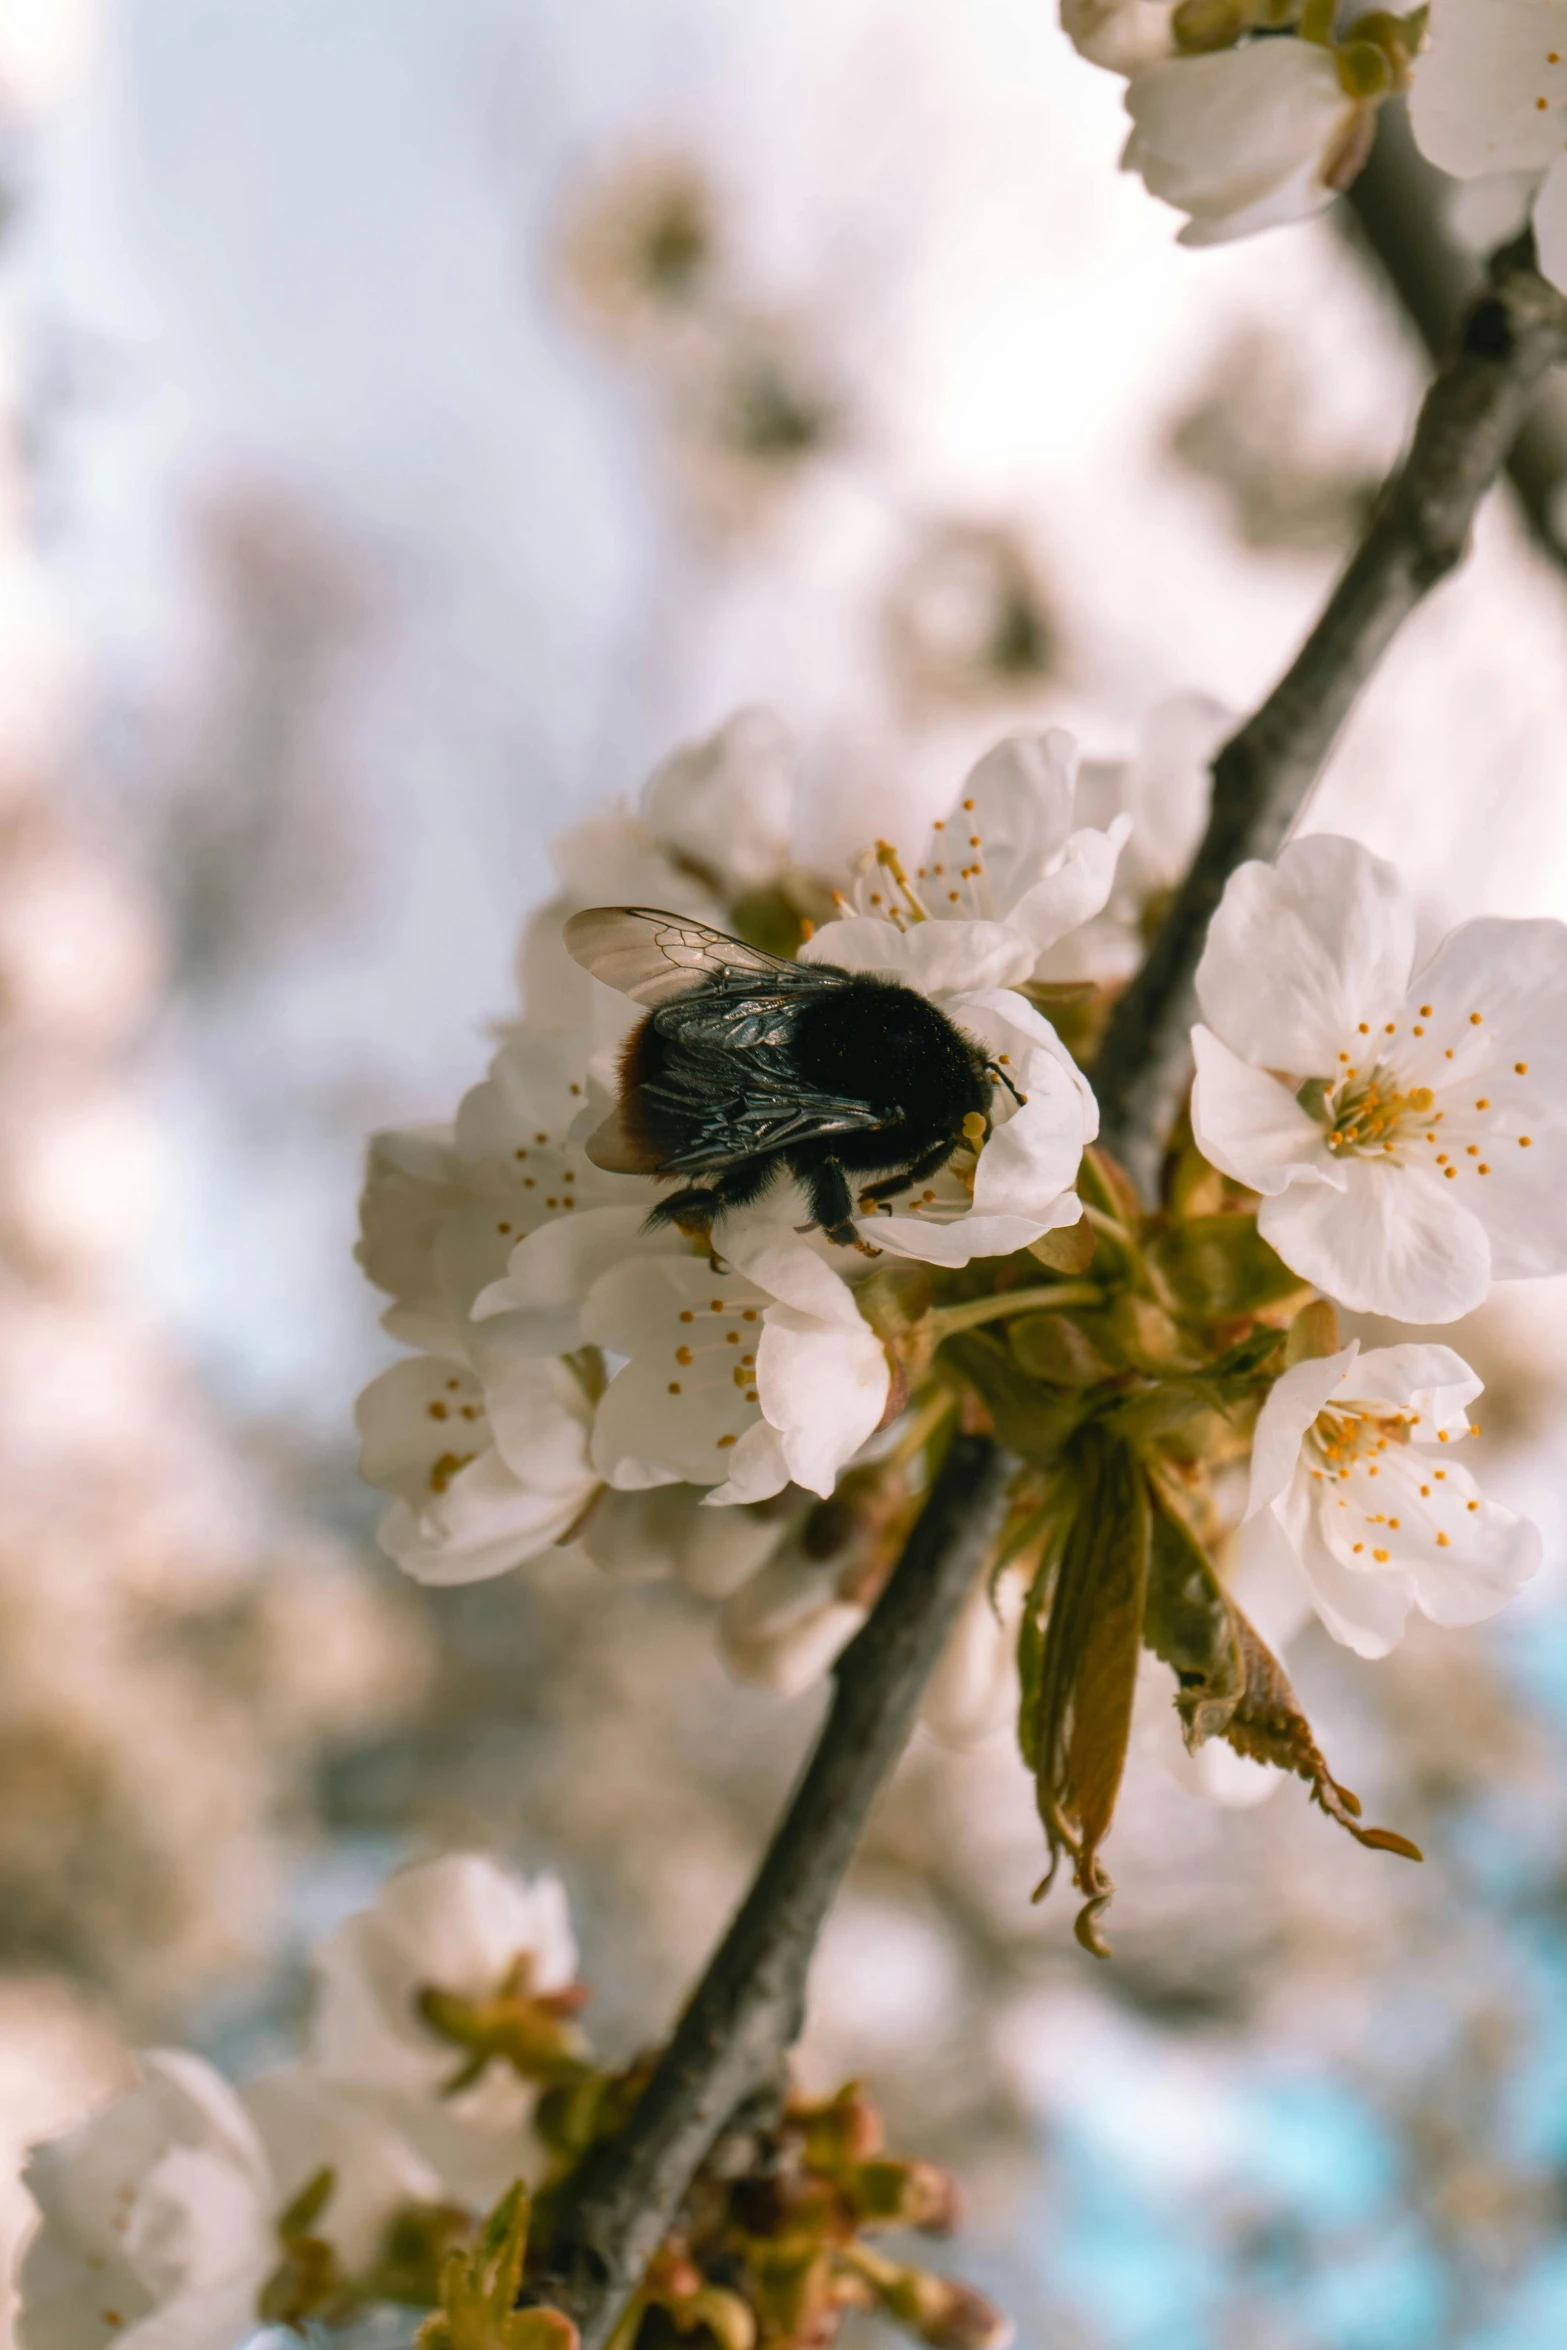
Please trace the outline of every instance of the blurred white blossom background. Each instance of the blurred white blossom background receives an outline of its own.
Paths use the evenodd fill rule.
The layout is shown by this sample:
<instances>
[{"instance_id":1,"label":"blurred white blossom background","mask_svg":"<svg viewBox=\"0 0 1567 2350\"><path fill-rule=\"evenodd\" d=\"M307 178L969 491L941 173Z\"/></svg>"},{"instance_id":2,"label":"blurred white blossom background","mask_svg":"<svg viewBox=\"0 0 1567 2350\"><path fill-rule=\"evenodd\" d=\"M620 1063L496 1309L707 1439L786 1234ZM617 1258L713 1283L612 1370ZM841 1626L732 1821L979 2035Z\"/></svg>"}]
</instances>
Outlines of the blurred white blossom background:
<instances>
[{"instance_id":1,"label":"blurred white blossom background","mask_svg":"<svg viewBox=\"0 0 1567 2350\"><path fill-rule=\"evenodd\" d=\"M5 459L0 540L0 1746L18 1791L0 1833L0 2125L8 2152L122 2081L125 2036L178 2036L244 2070L279 2056L303 1996L302 1948L363 1902L390 1860L471 1843L566 1877L606 2046L658 2031L739 1888L817 1703L734 1686L711 1653L709 1611L674 1587L617 1584L572 1548L494 1586L415 1596L372 1549L373 1501L351 1476L353 1395L391 1357L350 1254L363 1133L445 1114L491 1053L523 917L557 888L547 844L746 703L771 704L799 738L815 860L836 865L877 828L914 841L977 753L1018 722L1071 725L1092 757L1127 755L1172 693L1247 710L1290 658L1408 425L1425 367L1412 332L1337 212L1234 247L1179 249L1176 216L1114 167L1127 129L1118 81L1075 56L1045 0L252 0L101 0L98 14L0 3L37 44L0 52ZM1381 1669L1304 1634L1290 1666L1346 1776L1431 1854L1421 1876L1350 1846L1287 1785L1258 1809L1246 1764L1213 1803L1152 1704L1116 1832L1118 1958L1100 1970L1028 1896L1037 1868L1028 1788L1005 1734L956 1753L921 1734L823 1946L808 2065L860 2070L970 2176L974 2231L1023 2336L1114 2350L1533 2350L1566 2325L1567 1604L1555 1421L1567 1391L1558 1284L1539 1284L1452 1333L1490 1383L1477 1455L1487 1489L1545 1529L1545 1569L1493 1634L1418 1633ZM1307 819L1396 858L1418 896L1422 942L1480 912L1567 915L1567 585L1498 495L1467 567L1416 616L1352 721ZM649 224L700 300L649 302Z\"/></svg>"}]
</instances>

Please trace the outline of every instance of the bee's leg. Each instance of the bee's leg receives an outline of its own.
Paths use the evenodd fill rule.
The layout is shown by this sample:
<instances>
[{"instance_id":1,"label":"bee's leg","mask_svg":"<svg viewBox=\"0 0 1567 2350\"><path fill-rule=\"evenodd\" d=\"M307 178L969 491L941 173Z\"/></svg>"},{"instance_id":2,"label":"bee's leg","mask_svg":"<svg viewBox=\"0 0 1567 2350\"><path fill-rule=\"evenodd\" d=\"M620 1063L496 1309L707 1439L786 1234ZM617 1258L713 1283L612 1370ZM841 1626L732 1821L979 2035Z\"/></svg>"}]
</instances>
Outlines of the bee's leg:
<instances>
[{"instance_id":1,"label":"bee's leg","mask_svg":"<svg viewBox=\"0 0 1567 2350\"><path fill-rule=\"evenodd\" d=\"M807 1166L795 1165L795 1171L807 1194L813 1221L835 1245L853 1246L869 1256L881 1253L857 1234L854 1225L855 1202L846 1176L838 1160L829 1157Z\"/></svg>"},{"instance_id":2,"label":"bee's leg","mask_svg":"<svg viewBox=\"0 0 1567 2350\"><path fill-rule=\"evenodd\" d=\"M725 1211L749 1205L764 1193L777 1171L777 1161L766 1155L745 1159L722 1171L710 1186L688 1186L657 1203L646 1220L644 1230L654 1230L673 1224L692 1237L707 1238L714 1219Z\"/></svg>"},{"instance_id":3,"label":"bee's leg","mask_svg":"<svg viewBox=\"0 0 1567 2350\"><path fill-rule=\"evenodd\" d=\"M657 1202L646 1217L642 1230L650 1232L672 1225L693 1237L704 1237L714 1217L721 1212L725 1202L721 1191L714 1187L689 1186Z\"/></svg>"},{"instance_id":4,"label":"bee's leg","mask_svg":"<svg viewBox=\"0 0 1567 2350\"><path fill-rule=\"evenodd\" d=\"M862 1207L868 1202L883 1206L898 1194L940 1170L949 1159L955 1146L949 1136L943 1139L904 1170L862 1189L859 1196Z\"/></svg>"}]
</instances>

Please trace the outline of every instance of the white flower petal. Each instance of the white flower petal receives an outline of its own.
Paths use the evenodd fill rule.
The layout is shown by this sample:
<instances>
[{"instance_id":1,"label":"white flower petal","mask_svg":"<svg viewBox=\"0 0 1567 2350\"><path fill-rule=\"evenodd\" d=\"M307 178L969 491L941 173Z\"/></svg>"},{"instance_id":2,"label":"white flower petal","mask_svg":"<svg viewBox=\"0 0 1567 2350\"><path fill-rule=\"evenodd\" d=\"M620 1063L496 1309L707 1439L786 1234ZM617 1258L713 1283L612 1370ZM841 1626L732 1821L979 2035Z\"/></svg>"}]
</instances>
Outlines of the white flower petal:
<instances>
[{"instance_id":1,"label":"white flower petal","mask_svg":"<svg viewBox=\"0 0 1567 2350\"><path fill-rule=\"evenodd\" d=\"M729 1475L704 1497L704 1507L717 1510L765 1501L783 1492L790 1481L790 1466L783 1433L763 1419L746 1428L728 1457Z\"/></svg>"},{"instance_id":2,"label":"white flower petal","mask_svg":"<svg viewBox=\"0 0 1567 2350\"><path fill-rule=\"evenodd\" d=\"M890 1390L890 1370L883 1344L862 1320L856 1332L781 1304L766 1313L758 1357L758 1384L764 1416L778 1434L790 1479L825 1498L833 1491L839 1471L880 1424ZM731 1468L731 1482L739 1482L739 1460ZM748 1491L743 1498L763 1498L760 1492Z\"/></svg>"},{"instance_id":3,"label":"white flower petal","mask_svg":"<svg viewBox=\"0 0 1567 2350\"><path fill-rule=\"evenodd\" d=\"M1482 1391L1482 1382L1455 1349L1435 1344L1406 1342L1360 1354L1351 1373L1347 1363L1342 1392L1357 1401L1413 1407L1422 1415L1421 1441L1468 1434L1470 1405Z\"/></svg>"},{"instance_id":4,"label":"white flower petal","mask_svg":"<svg viewBox=\"0 0 1567 2350\"><path fill-rule=\"evenodd\" d=\"M717 875L732 891L760 890L776 879L789 862L791 825L798 782L798 759L793 739L783 721L769 708L751 707L740 710L709 738L680 748L655 771L644 790L642 813L646 828L662 845L701 870Z\"/></svg>"},{"instance_id":5,"label":"white flower petal","mask_svg":"<svg viewBox=\"0 0 1567 2350\"><path fill-rule=\"evenodd\" d=\"M715 1510L704 1505L715 1497L694 1486L672 1485L635 1492L603 1491L578 1539L595 1564L617 1581L638 1582L674 1577L703 1597L722 1598L757 1571L784 1539L788 1520L771 1511L727 1507Z\"/></svg>"},{"instance_id":6,"label":"white flower petal","mask_svg":"<svg viewBox=\"0 0 1567 2350\"><path fill-rule=\"evenodd\" d=\"M1298 1469L1302 1441L1325 1403L1346 1379L1359 1351L1355 1340L1347 1349L1328 1357L1309 1359L1284 1372L1271 1388L1259 1415L1254 1436L1246 1517L1251 1519L1290 1489Z\"/></svg>"},{"instance_id":7,"label":"white flower petal","mask_svg":"<svg viewBox=\"0 0 1567 2350\"><path fill-rule=\"evenodd\" d=\"M43 2219L21 2265L18 2338L23 2350L102 2350L111 2341L145 2350L230 2350L254 2326L257 2297L278 2256L272 2228L277 2198L264 2150L237 2096L209 2065L181 2052L154 2050L141 2056L142 2081L78 2128L33 2150L24 2177Z\"/></svg>"},{"instance_id":8,"label":"white flower petal","mask_svg":"<svg viewBox=\"0 0 1567 2350\"><path fill-rule=\"evenodd\" d=\"M1543 275L1560 290L1567 291L1567 156L1558 154L1546 176L1534 203L1532 218L1539 267Z\"/></svg>"},{"instance_id":9,"label":"white flower petal","mask_svg":"<svg viewBox=\"0 0 1567 2350\"><path fill-rule=\"evenodd\" d=\"M1193 216L1183 241L1211 241L1307 215L1331 200L1326 178L1354 111L1327 48L1285 36L1213 54L1157 62L1133 74L1125 98L1133 126L1122 156L1122 168L1139 172L1154 195Z\"/></svg>"},{"instance_id":10,"label":"white flower petal","mask_svg":"<svg viewBox=\"0 0 1567 2350\"><path fill-rule=\"evenodd\" d=\"M944 820L943 834L934 835L926 853L927 866L951 852L966 863L970 846L980 846L996 915L1007 920L1016 901L1066 849L1072 833L1078 754L1073 736L1054 727L1042 733L1007 738L987 752L970 771L959 799ZM979 845L968 842L969 832L981 835Z\"/></svg>"},{"instance_id":11,"label":"white flower petal","mask_svg":"<svg viewBox=\"0 0 1567 2350\"><path fill-rule=\"evenodd\" d=\"M1416 63L1410 102L1411 122L1420 148L1441 169L1463 178L1509 170L1543 170L1560 156L1567 117L1567 4L1552 0L1432 0L1426 46Z\"/></svg>"},{"instance_id":12,"label":"white flower petal","mask_svg":"<svg viewBox=\"0 0 1567 2350\"><path fill-rule=\"evenodd\" d=\"M690 1244L676 1231L642 1234L646 1210L639 1206L593 1208L546 1224L516 1245L508 1261L506 1275L477 1296L473 1311L476 1324L504 1315L513 1342L537 1354L567 1353L583 1343L580 1309L596 1281L634 1249L639 1255L690 1254Z\"/></svg>"},{"instance_id":13,"label":"white flower petal","mask_svg":"<svg viewBox=\"0 0 1567 2350\"><path fill-rule=\"evenodd\" d=\"M324 2079L310 2067L296 2062L247 2084L242 2099L265 2147L275 2182L278 2209L286 2208L324 2167L331 2167L335 2183L314 2233L328 2241L349 2273L366 2271L378 2253L388 2223L399 2209L415 2203L435 2204L447 2199L448 2184L396 2129L386 2108Z\"/></svg>"},{"instance_id":14,"label":"white flower petal","mask_svg":"<svg viewBox=\"0 0 1567 2350\"><path fill-rule=\"evenodd\" d=\"M1242 1059L1208 1028L1198 1025L1191 1031L1196 1070L1191 1109L1194 1136L1205 1158L1223 1173L1268 1197L1296 1183L1318 1183L1340 1192L1347 1178L1327 1148L1321 1128L1306 1112L1285 1085Z\"/></svg>"},{"instance_id":15,"label":"white flower petal","mask_svg":"<svg viewBox=\"0 0 1567 2350\"><path fill-rule=\"evenodd\" d=\"M704 1261L681 1257L636 1256L614 1267L597 1281L582 1310L583 1335L626 1359L599 1403L592 1440L593 1461L609 1483L623 1490L677 1482L714 1484L729 1472L728 1455L762 1414L753 1384L743 1375L753 1369L768 1293L735 1272L716 1276Z\"/></svg>"},{"instance_id":16,"label":"white flower petal","mask_svg":"<svg viewBox=\"0 0 1567 2350\"><path fill-rule=\"evenodd\" d=\"M1320 1619L1334 1638L1364 1658L1373 1659L1387 1655L1403 1634L1412 1597L1407 1577L1401 1574L1353 1573L1336 1558L1324 1540L1315 1515L1307 1512L1295 1546Z\"/></svg>"},{"instance_id":17,"label":"white flower petal","mask_svg":"<svg viewBox=\"0 0 1567 2350\"><path fill-rule=\"evenodd\" d=\"M1490 1281L1490 1249L1478 1219L1444 1196L1444 1186L1421 1169L1361 1160L1345 1162L1345 1189L1299 1184L1277 1197L1264 1199L1258 1214L1258 1229L1287 1265L1348 1309L1386 1314L1415 1324L1454 1321L1482 1302Z\"/></svg>"},{"instance_id":18,"label":"white flower petal","mask_svg":"<svg viewBox=\"0 0 1567 2350\"><path fill-rule=\"evenodd\" d=\"M1029 943L1004 923L988 921L948 920L918 922L905 931L873 917L853 916L824 925L800 950L800 961L830 964L846 970L885 974L932 998L978 989L1009 988L1028 980L1036 957Z\"/></svg>"},{"instance_id":19,"label":"white flower petal","mask_svg":"<svg viewBox=\"0 0 1567 2350\"><path fill-rule=\"evenodd\" d=\"M1007 922L1031 942L1040 956L1101 912L1112 895L1119 856L1131 832L1131 817L1119 816L1106 831L1082 827L1069 838L1052 871L1022 894L1007 913Z\"/></svg>"},{"instance_id":20,"label":"white flower petal","mask_svg":"<svg viewBox=\"0 0 1567 2350\"><path fill-rule=\"evenodd\" d=\"M1403 1010L1414 953L1414 910L1395 869L1349 839L1318 834L1287 845L1274 866L1247 862L1233 872L1210 930L1195 982L1205 1021L1231 1049L1260 1067L1304 1077L1338 1074L1338 1054L1364 1021L1376 1030Z\"/></svg>"},{"instance_id":21,"label":"white flower petal","mask_svg":"<svg viewBox=\"0 0 1567 2350\"><path fill-rule=\"evenodd\" d=\"M719 1622L720 1650L733 1671L741 1678L788 1696L796 1695L819 1678L865 1621L867 1609L839 1597L834 1572L792 1553L777 1558L727 1601Z\"/></svg>"},{"instance_id":22,"label":"white flower petal","mask_svg":"<svg viewBox=\"0 0 1567 2350\"><path fill-rule=\"evenodd\" d=\"M309 2039L310 2062L322 2077L351 2087L434 2095L456 2072L452 2047L423 2023L416 1997L427 1986L472 1999L495 1994L516 1959L525 1952L532 1961L528 1987L537 1994L558 1991L575 1980L578 1962L564 1890L553 1874L529 1881L478 1854L458 1853L400 1870L389 1878L372 1906L349 1917L319 1944L312 1962L317 1991ZM507 2077L519 2112L529 2096L524 2084Z\"/></svg>"}]
</instances>

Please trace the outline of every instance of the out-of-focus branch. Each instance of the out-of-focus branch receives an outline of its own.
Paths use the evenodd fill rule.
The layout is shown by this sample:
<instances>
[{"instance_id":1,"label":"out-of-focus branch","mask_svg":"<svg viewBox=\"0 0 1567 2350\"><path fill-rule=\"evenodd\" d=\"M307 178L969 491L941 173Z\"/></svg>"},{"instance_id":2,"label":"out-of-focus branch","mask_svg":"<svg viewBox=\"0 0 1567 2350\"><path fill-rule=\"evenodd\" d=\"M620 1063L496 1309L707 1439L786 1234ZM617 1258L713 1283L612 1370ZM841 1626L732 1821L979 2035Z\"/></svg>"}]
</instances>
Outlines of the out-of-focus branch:
<instances>
[{"instance_id":1,"label":"out-of-focus branch","mask_svg":"<svg viewBox=\"0 0 1567 2350\"><path fill-rule=\"evenodd\" d=\"M818 1743L750 1890L713 1958L626 2129L586 2163L551 2223L550 2271L538 2291L578 2323L586 2350L603 2345L676 2214L690 2181L715 2139L746 2100L777 2082L802 2025L806 1981L817 1938L877 1794L911 1735L922 1695L956 1615L999 1528L1011 1462L988 1437L956 1436L891 1579L866 1625L837 1661L833 1700Z\"/></svg>"},{"instance_id":2,"label":"out-of-focus branch","mask_svg":"<svg viewBox=\"0 0 1567 2350\"><path fill-rule=\"evenodd\" d=\"M1354 701L1405 619L1463 557L1478 505L1501 471L1548 368L1567 357L1567 300L1537 273L1528 238L1492 258L1486 288L1468 310L1459 339L1426 394L1407 459L1386 487L1366 534L1298 657L1252 719L1223 748L1214 762L1212 816L1196 857L1144 965L1113 1013L1094 1071L1105 1146L1123 1162L1146 1199L1155 1196L1163 1151L1191 1074L1189 1030L1196 1013L1194 978L1208 927L1230 873L1244 860L1272 856L1298 813Z\"/></svg>"},{"instance_id":3,"label":"out-of-focus branch","mask_svg":"<svg viewBox=\"0 0 1567 2350\"><path fill-rule=\"evenodd\" d=\"M1449 345L1459 318L1484 281L1483 262L1445 229L1444 215L1454 183L1425 159L1416 147L1402 100L1383 106L1370 158L1335 214L1371 251L1433 356L1439 357ZM1551 378L1542 387L1513 444L1506 467L1538 543L1556 562L1567 565L1567 381Z\"/></svg>"}]
</instances>

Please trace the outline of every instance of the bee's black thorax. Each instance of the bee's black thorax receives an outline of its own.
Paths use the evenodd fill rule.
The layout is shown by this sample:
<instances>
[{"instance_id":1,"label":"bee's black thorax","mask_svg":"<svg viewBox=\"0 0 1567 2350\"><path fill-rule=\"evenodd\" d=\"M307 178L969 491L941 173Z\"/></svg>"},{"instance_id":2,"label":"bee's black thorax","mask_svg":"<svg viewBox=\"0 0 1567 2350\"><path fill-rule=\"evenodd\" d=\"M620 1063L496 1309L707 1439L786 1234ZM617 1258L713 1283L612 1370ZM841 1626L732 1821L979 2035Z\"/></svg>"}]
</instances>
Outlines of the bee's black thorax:
<instances>
[{"instance_id":1,"label":"bee's black thorax","mask_svg":"<svg viewBox=\"0 0 1567 2350\"><path fill-rule=\"evenodd\" d=\"M835 1153L847 1165L863 1169L898 1164L913 1143L935 1142L941 1135L957 1136L967 1113L987 1111L988 1095L982 1056L935 1005L906 986L870 977L856 977L850 986L808 1001L798 1015L790 1055L804 1077L830 1091L856 1095L884 1110L889 1130L834 1138Z\"/></svg>"}]
</instances>

